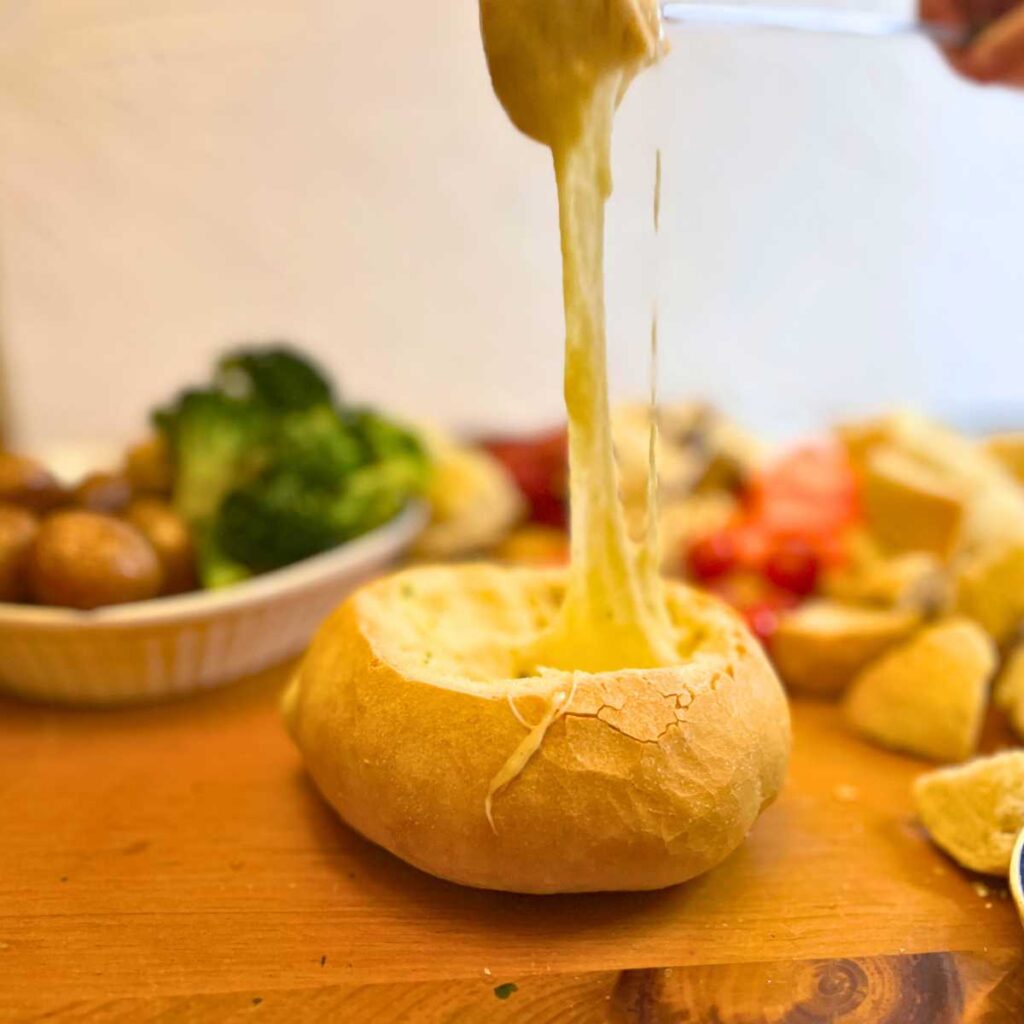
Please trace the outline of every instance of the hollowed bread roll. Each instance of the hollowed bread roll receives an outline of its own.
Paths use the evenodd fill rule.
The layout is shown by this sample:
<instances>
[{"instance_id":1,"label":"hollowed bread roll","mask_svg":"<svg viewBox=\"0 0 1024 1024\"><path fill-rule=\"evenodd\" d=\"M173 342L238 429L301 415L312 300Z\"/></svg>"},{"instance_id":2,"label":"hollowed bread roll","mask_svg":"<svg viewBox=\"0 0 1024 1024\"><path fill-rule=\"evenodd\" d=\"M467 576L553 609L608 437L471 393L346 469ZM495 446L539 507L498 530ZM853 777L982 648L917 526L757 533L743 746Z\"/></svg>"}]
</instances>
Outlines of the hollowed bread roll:
<instances>
[{"instance_id":1,"label":"hollowed bread roll","mask_svg":"<svg viewBox=\"0 0 1024 1024\"><path fill-rule=\"evenodd\" d=\"M469 886L529 893L656 889L689 879L715 866L739 845L782 785L790 746L790 723L784 693L768 661L739 618L721 602L680 585L667 583L670 612L681 636L679 667L599 673L529 672L521 650L553 619L565 591L565 571L472 566L411 569L367 585L347 600L325 623L286 694L284 709L289 727L321 792L346 822L369 839L426 872Z\"/></svg>"}]
</instances>

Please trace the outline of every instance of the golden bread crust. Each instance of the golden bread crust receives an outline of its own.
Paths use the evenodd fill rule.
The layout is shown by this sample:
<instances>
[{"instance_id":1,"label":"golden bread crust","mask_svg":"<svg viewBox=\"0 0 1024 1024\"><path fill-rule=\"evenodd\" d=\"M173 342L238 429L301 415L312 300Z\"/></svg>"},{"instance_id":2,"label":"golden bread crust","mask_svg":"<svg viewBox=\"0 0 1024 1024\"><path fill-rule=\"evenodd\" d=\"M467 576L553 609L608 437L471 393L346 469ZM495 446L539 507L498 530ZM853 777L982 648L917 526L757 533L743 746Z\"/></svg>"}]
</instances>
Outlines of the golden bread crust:
<instances>
[{"instance_id":1,"label":"golden bread crust","mask_svg":"<svg viewBox=\"0 0 1024 1024\"><path fill-rule=\"evenodd\" d=\"M547 595L562 573L468 566L411 570L369 585L346 601L322 629L285 699L288 724L322 793L348 823L370 839L425 871L470 886L536 893L661 888L709 870L737 847L782 785L790 744L789 716L783 692L764 654L733 613L714 600L674 585L669 599L677 618L685 611L693 625L691 657L678 668L593 674L552 673L524 679L456 680L409 669L406 646L396 646L382 611L410 586L435 596L447 586L483 593L532 588ZM569 698L565 712L552 723L535 755L493 802L493 830L484 809L489 786L557 693Z\"/></svg>"}]
</instances>

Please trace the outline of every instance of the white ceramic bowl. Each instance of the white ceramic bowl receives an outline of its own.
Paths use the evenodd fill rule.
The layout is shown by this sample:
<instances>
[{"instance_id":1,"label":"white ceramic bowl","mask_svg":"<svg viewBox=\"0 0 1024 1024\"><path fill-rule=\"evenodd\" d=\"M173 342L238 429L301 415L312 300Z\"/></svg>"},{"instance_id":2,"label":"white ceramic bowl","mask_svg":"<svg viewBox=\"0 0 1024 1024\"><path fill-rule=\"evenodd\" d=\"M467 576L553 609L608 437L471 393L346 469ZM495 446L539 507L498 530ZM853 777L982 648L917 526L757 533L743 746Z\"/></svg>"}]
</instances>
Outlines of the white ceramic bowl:
<instances>
[{"instance_id":1,"label":"white ceramic bowl","mask_svg":"<svg viewBox=\"0 0 1024 1024\"><path fill-rule=\"evenodd\" d=\"M425 523L427 512L421 505L412 505L393 521L334 550L221 591L169 597L88 612L0 603L0 689L47 701L96 705L148 700L214 686L268 667L302 651L323 619L354 587L386 567L409 545Z\"/></svg>"}]
</instances>

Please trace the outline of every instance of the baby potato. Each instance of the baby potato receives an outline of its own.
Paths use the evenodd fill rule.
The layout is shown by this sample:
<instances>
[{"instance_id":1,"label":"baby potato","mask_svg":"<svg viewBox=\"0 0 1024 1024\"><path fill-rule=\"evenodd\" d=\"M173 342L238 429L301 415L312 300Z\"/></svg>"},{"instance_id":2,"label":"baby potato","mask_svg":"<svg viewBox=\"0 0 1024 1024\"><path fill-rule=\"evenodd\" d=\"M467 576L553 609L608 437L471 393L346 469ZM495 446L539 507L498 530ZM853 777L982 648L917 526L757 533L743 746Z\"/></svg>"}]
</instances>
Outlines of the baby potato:
<instances>
[{"instance_id":1,"label":"baby potato","mask_svg":"<svg viewBox=\"0 0 1024 1024\"><path fill-rule=\"evenodd\" d=\"M158 556L140 531L128 523L90 511L71 510L55 513L42 524L30 555L28 570L30 591L39 604L88 609L149 599L159 594L163 584L163 573Z\"/></svg>"},{"instance_id":2,"label":"baby potato","mask_svg":"<svg viewBox=\"0 0 1024 1024\"><path fill-rule=\"evenodd\" d=\"M167 444L162 435L155 435L129 448L125 455L123 472L136 492L146 494L169 495L173 487L173 468Z\"/></svg>"},{"instance_id":3,"label":"baby potato","mask_svg":"<svg viewBox=\"0 0 1024 1024\"><path fill-rule=\"evenodd\" d=\"M185 521L167 502L157 498L141 498L132 502L124 517L143 534L157 554L162 566L164 578L163 594L175 594L197 589L196 554L191 533Z\"/></svg>"},{"instance_id":4,"label":"baby potato","mask_svg":"<svg viewBox=\"0 0 1024 1024\"><path fill-rule=\"evenodd\" d=\"M133 494L132 485L126 476L120 473L100 472L93 472L82 479L75 488L72 496L76 505L94 512L112 514L120 513L130 504Z\"/></svg>"},{"instance_id":5,"label":"baby potato","mask_svg":"<svg viewBox=\"0 0 1024 1024\"><path fill-rule=\"evenodd\" d=\"M26 600L28 595L28 584L27 571L30 552L40 527L34 515L25 509L14 505L0 505L0 602L17 602Z\"/></svg>"},{"instance_id":6,"label":"baby potato","mask_svg":"<svg viewBox=\"0 0 1024 1024\"><path fill-rule=\"evenodd\" d=\"M44 465L33 459L0 450L0 502L18 505L36 512L46 512L66 501L66 491Z\"/></svg>"}]
</instances>

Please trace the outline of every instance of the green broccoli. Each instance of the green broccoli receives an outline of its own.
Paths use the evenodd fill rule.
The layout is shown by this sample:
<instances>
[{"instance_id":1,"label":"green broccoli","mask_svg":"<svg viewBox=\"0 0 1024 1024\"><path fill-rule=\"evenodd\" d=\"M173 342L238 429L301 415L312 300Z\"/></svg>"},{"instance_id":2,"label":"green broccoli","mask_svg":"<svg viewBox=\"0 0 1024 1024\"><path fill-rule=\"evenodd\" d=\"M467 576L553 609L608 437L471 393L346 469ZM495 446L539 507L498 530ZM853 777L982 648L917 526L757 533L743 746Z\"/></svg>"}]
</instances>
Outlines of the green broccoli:
<instances>
[{"instance_id":1,"label":"green broccoli","mask_svg":"<svg viewBox=\"0 0 1024 1024\"><path fill-rule=\"evenodd\" d=\"M366 462L378 462L396 457L405 458L424 463L428 462L426 452L420 439L414 432L371 409L347 409L344 414L345 421L364 448Z\"/></svg>"},{"instance_id":2,"label":"green broccoli","mask_svg":"<svg viewBox=\"0 0 1024 1024\"><path fill-rule=\"evenodd\" d=\"M386 523L400 512L409 499L422 489L423 475L411 460L393 460L356 469L335 487L312 487L299 475L286 469L268 473L229 494L222 507L215 526L217 546L231 559L258 573L288 565L329 549Z\"/></svg>"},{"instance_id":3,"label":"green broccoli","mask_svg":"<svg viewBox=\"0 0 1024 1024\"><path fill-rule=\"evenodd\" d=\"M266 462L268 436L271 423L263 407L250 401L230 397L218 391L192 390L182 394L174 405L157 411L153 419L168 441L175 468L174 503L180 514L195 527L212 519L228 493L257 474Z\"/></svg>"},{"instance_id":4,"label":"green broccoli","mask_svg":"<svg viewBox=\"0 0 1024 1024\"><path fill-rule=\"evenodd\" d=\"M218 541L217 533L210 525L200 531L196 539L197 559L197 568L200 581L204 589L212 590L221 589L249 579L253 574L252 570L229 557L224 551Z\"/></svg>"},{"instance_id":5,"label":"green broccoli","mask_svg":"<svg viewBox=\"0 0 1024 1024\"><path fill-rule=\"evenodd\" d=\"M428 456L417 435L371 410L337 408L331 384L313 362L285 346L242 348L219 361L211 388L184 392L172 405L154 412L154 421L169 443L175 467L174 503L194 531L200 578L205 588L216 588L302 560L382 525L398 514L410 498L424 491L430 469Z\"/></svg>"},{"instance_id":6,"label":"green broccoli","mask_svg":"<svg viewBox=\"0 0 1024 1024\"><path fill-rule=\"evenodd\" d=\"M231 493L222 507L215 526L216 543L229 557L259 573L288 565L334 547L345 539L345 531L333 517L333 507L337 498L334 492L326 488L311 489L300 476L284 471L267 474Z\"/></svg>"},{"instance_id":7,"label":"green broccoli","mask_svg":"<svg viewBox=\"0 0 1024 1024\"><path fill-rule=\"evenodd\" d=\"M366 460L365 446L336 410L327 406L316 406L304 411L292 413L281 418L273 447L273 462L274 466L303 480L311 487L335 487Z\"/></svg>"},{"instance_id":8,"label":"green broccoli","mask_svg":"<svg viewBox=\"0 0 1024 1024\"><path fill-rule=\"evenodd\" d=\"M261 402L276 413L287 413L305 410L317 406L334 406L335 398L332 386L323 371L304 355L284 344L261 347L247 347L228 354L218 362L214 383L219 389L232 396Z\"/></svg>"}]
</instances>

